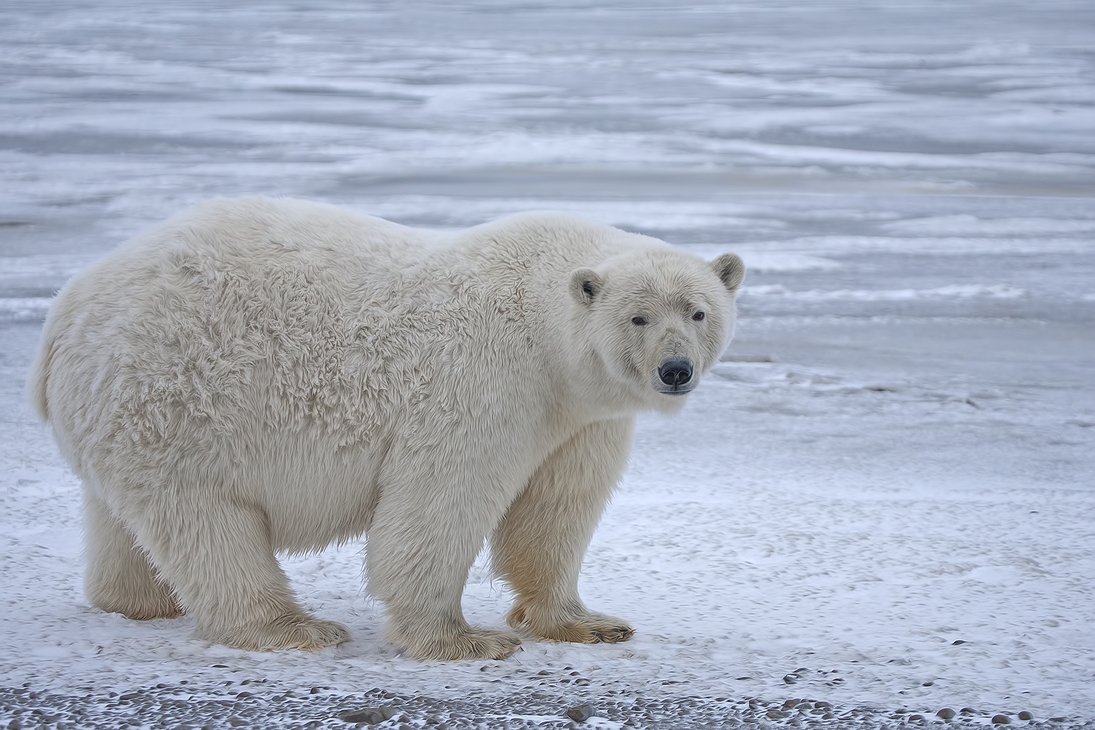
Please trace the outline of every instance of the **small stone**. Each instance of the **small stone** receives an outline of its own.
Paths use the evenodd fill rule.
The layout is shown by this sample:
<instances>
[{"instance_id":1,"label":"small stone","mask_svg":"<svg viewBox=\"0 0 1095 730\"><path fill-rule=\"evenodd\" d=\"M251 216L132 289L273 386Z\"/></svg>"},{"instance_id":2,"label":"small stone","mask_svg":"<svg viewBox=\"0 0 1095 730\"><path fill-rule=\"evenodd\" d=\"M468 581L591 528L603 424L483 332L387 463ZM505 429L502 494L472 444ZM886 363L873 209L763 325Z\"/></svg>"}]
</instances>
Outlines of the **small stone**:
<instances>
[{"instance_id":1,"label":"small stone","mask_svg":"<svg viewBox=\"0 0 1095 730\"><path fill-rule=\"evenodd\" d=\"M789 709L794 707L801 701L797 698L793 698L785 701L782 706L783 709Z\"/></svg>"},{"instance_id":2,"label":"small stone","mask_svg":"<svg viewBox=\"0 0 1095 730\"><path fill-rule=\"evenodd\" d=\"M939 717L944 720L950 720L954 718L957 713L953 709L949 708L942 708L935 714Z\"/></svg>"},{"instance_id":3,"label":"small stone","mask_svg":"<svg viewBox=\"0 0 1095 730\"><path fill-rule=\"evenodd\" d=\"M789 713L774 709L770 710L766 713L766 718L773 720L783 719L788 717Z\"/></svg>"},{"instance_id":4,"label":"small stone","mask_svg":"<svg viewBox=\"0 0 1095 730\"><path fill-rule=\"evenodd\" d=\"M1007 715L1001 714L996 714L991 719L992 724L1010 724L1011 720Z\"/></svg>"},{"instance_id":5,"label":"small stone","mask_svg":"<svg viewBox=\"0 0 1095 730\"><path fill-rule=\"evenodd\" d=\"M1033 719L1033 715L1028 711L1021 711L1018 715L1018 719L1025 721L1029 721Z\"/></svg>"},{"instance_id":6,"label":"small stone","mask_svg":"<svg viewBox=\"0 0 1095 730\"><path fill-rule=\"evenodd\" d=\"M799 677L793 674L788 674L783 677L784 683L789 685L794 684L798 681Z\"/></svg>"},{"instance_id":7,"label":"small stone","mask_svg":"<svg viewBox=\"0 0 1095 730\"><path fill-rule=\"evenodd\" d=\"M397 711L391 707L382 707L378 708L366 708L345 711L339 714L339 718L344 721L350 723L358 723L377 724L393 717Z\"/></svg>"},{"instance_id":8,"label":"small stone","mask_svg":"<svg viewBox=\"0 0 1095 730\"><path fill-rule=\"evenodd\" d=\"M958 646L967 643L965 640L959 640L952 641L952 645Z\"/></svg>"},{"instance_id":9,"label":"small stone","mask_svg":"<svg viewBox=\"0 0 1095 730\"><path fill-rule=\"evenodd\" d=\"M588 719L593 716L595 711L592 705L588 703L585 703L580 705L569 708L566 712L567 717L578 722L584 722Z\"/></svg>"}]
</instances>

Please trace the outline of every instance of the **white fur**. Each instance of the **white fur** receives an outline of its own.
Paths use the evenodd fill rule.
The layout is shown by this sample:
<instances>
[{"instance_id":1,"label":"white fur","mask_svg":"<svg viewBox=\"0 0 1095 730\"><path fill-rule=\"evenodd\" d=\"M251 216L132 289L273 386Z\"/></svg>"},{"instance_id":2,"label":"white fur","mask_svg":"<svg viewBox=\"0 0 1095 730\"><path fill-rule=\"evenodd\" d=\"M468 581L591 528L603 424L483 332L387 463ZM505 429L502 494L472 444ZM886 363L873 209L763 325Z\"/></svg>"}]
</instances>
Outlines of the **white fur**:
<instances>
[{"instance_id":1,"label":"white fur","mask_svg":"<svg viewBox=\"0 0 1095 730\"><path fill-rule=\"evenodd\" d=\"M522 214L447 237L308 202L254 198L206 202L119 248L68 283L51 310L29 386L32 398L85 487L89 599L98 607L140 619L191 612L205 638L248 649L315 648L347 640L346 628L308 616L295 602L274 552L310 551L366 533L369 587L389 611L388 636L417 658L505 658L520 645L516 634L469 627L459 604L469 567L490 534L496 569L518 592L510 621L545 639L588 641L623 641L633 632L624 622L586 610L576 592L585 547L626 461L635 413L645 409L677 410L684 398L657 392L656 368L668 358L690 358L698 377L714 363L733 331L735 293L745 270L731 254L708 264L655 240L556 213Z\"/></svg>"}]
</instances>

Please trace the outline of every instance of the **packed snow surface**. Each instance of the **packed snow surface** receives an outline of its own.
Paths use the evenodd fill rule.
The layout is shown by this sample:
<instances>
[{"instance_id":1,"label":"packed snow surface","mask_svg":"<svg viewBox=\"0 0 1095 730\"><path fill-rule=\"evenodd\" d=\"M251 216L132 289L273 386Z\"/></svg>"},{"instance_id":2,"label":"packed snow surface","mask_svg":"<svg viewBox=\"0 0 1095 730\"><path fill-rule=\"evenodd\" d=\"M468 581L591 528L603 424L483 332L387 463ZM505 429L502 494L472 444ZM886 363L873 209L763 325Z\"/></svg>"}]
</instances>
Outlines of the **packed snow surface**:
<instances>
[{"instance_id":1,"label":"packed snow surface","mask_svg":"<svg viewBox=\"0 0 1095 730\"><path fill-rule=\"evenodd\" d=\"M513 697L579 671L582 684L553 687L572 696L808 697L841 706L934 711L941 706L1095 720L1095 54L1095 5L1084 2L755 3L473 2L236 4L14 3L0 10L0 525L0 685L64 692L124 690L161 684L215 687L247 675L284 688L322 685L346 693L378 687L436 698ZM557 208L660 237L707 257L735 249L748 265L737 339L677 418L642 418L630 467L590 546L580 586L589 606L631 620L638 634L625 645L579 646L531 642L506 662L416 663L381 641L382 609L362 592L362 542L283 562L305 607L351 628L353 642L322 652L246 653L199 641L188 618L140 623L90 608L82 592L80 487L21 394L51 296L70 275L130 235L204 197L247 192L325 200L412 225L456 229L520 210ZM498 626L511 598L484 556L471 571L464 609L472 622Z\"/></svg>"}]
</instances>

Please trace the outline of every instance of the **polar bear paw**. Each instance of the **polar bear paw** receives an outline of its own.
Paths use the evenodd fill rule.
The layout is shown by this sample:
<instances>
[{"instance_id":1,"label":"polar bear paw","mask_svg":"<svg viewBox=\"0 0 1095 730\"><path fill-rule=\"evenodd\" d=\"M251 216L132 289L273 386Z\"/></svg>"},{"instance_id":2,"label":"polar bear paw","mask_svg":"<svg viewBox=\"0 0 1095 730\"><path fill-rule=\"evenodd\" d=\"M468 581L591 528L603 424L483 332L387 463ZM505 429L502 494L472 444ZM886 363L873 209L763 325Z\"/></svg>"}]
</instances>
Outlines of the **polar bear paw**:
<instances>
[{"instance_id":1,"label":"polar bear paw","mask_svg":"<svg viewBox=\"0 0 1095 730\"><path fill-rule=\"evenodd\" d=\"M465 660L505 660L521 648L521 639L515 632L492 630L474 626L450 627L440 631L418 632L401 631L389 625L388 633L390 641L403 647L408 655L421 661L434 660L450 661Z\"/></svg>"},{"instance_id":2,"label":"polar bear paw","mask_svg":"<svg viewBox=\"0 0 1095 730\"><path fill-rule=\"evenodd\" d=\"M266 624L253 624L220 632L204 632L205 638L232 647L252 651L272 651L282 649L298 649L311 651L337 645L350 640L350 631L343 625L336 622L319 620L307 615L286 615Z\"/></svg>"},{"instance_id":3,"label":"polar bear paw","mask_svg":"<svg viewBox=\"0 0 1095 730\"><path fill-rule=\"evenodd\" d=\"M526 627L537 639L549 641L592 644L597 643L618 643L626 641L633 637L635 630L623 620L604 614L589 611L550 618L527 610L525 606L517 605L510 611L507 621L513 627Z\"/></svg>"}]
</instances>

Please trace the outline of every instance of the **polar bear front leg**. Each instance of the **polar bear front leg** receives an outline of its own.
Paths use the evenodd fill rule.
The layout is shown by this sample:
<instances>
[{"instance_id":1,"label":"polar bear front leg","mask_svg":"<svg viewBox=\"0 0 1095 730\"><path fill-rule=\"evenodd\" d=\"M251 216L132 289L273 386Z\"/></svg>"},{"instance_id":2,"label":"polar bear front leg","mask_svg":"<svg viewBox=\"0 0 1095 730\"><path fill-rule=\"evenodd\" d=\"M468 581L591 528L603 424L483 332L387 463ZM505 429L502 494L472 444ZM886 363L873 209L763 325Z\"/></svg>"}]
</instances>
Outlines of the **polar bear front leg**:
<instances>
[{"instance_id":1,"label":"polar bear front leg","mask_svg":"<svg viewBox=\"0 0 1095 730\"><path fill-rule=\"evenodd\" d=\"M132 514L132 525L141 545L148 550L162 577L171 585L185 609L195 616L199 637L244 650L265 651L289 648L313 650L346 642L350 637L347 628L339 623L319 620L306 613L296 602L274 554L265 513L258 507L220 498L197 505L175 504L168 515L148 511Z\"/></svg>"},{"instance_id":2,"label":"polar bear front leg","mask_svg":"<svg viewBox=\"0 0 1095 730\"><path fill-rule=\"evenodd\" d=\"M625 467L633 434L634 418L592 423L567 441L539 467L520 496L510 506L493 537L492 554L495 569L518 594L507 621L514 627L525 626L539 639L584 643L619 642L630 639L635 630L622 620L588 610L578 596L577 584L583 556L604 508Z\"/></svg>"},{"instance_id":3,"label":"polar bear front leg","mask_svg":"<svg viewBox=\"0 0 1095 730\"><path fill-rule=\"evenodd\" d=\"M491 527L497 522L512 496L504 487L491 488L489 478L473 469L458 472L452 464L440 464L420 457L407 459L393 458L392 479L386 483L367 535L367 568L369 591L384 603L388 617L385 638L418 660L506 659L520 648L520 639L515 632L492 630L469 625L462 614L461 599L470 569Z\"/></svg>"}]
</instances>

